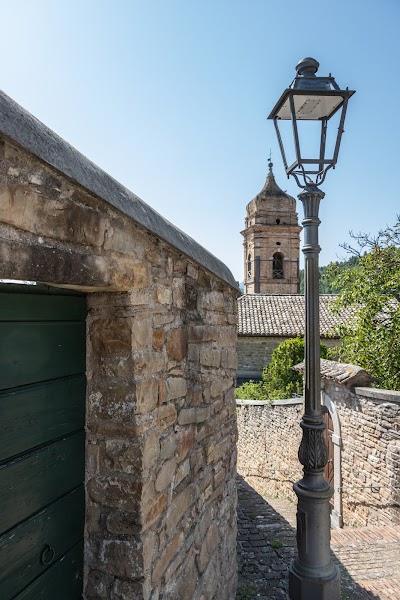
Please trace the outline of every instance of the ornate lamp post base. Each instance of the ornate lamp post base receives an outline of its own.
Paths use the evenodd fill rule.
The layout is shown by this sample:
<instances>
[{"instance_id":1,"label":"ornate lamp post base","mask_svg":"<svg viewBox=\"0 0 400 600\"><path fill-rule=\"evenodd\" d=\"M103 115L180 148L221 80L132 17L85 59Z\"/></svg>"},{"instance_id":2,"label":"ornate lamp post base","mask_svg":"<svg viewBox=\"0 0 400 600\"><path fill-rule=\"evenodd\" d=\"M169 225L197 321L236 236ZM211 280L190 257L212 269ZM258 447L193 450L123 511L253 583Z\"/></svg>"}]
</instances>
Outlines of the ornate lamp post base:
<instances>
[{"instance_id":1,"label":"ornate lamp post base","mask_svg":"<svg viewBox=\"0 0 400 600\"><path fill-rule=\"evenodd\" d=\"M340 596L340 577L338 567L331 561L329 548L330 532L329 501L333 491L330 485L324 490L310 490L302 487L301 482L294 484L294 490L298 498L297 523L298 558L294 559L289 570L289 596L291 600L338 600Z\"/></svg>"}]
</instances>

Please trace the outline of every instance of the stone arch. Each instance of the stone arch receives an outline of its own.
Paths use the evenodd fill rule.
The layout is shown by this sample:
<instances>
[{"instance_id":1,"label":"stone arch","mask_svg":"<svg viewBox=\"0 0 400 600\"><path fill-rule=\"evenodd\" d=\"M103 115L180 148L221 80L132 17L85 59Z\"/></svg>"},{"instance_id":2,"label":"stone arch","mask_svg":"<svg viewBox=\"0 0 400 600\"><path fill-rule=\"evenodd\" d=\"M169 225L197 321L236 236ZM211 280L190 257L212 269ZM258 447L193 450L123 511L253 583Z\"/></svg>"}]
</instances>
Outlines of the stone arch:
<instances>
[{"instance_id":1,"label":"stone arch","mask_svg":"<svg viewBox=\"0 0 400 600\"><path fill-rule=\"evenodd\" d=\"M342 484L341 461L341 450L342 446L341 437L341 427L338 413L334 404L329 396L324 391L322 394L322 403L328 410L331 416L333 424L334 432L332 436L332 440L334 447L334 481L333 485L334 489L334 494L333 498L334 502L334 506L331 515L331 523L334 528L343 528L342 499Z\"/></svg>"}]
</instances>

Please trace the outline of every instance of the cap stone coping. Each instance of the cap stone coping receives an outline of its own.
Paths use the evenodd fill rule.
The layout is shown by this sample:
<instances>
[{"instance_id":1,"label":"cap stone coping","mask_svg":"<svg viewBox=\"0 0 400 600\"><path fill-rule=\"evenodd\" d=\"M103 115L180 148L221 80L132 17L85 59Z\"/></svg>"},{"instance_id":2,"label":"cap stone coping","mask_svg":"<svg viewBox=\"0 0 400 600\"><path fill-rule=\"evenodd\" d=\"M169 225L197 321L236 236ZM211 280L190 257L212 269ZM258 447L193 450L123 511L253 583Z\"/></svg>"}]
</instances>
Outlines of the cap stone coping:
<instances>
[{"instance_id":1,"label":"cap stone coping","mask_svg":"<svg viewBox=\"0 0 400 600\"><path fill-rule=\"evenodd\" d=\"M376 400L380 400L384 402L389 402L400 403L400 391L388 390L380 389L376 388L362 387L355 387L354 391L356 395L367 397Z\"/></svg>"},{"instance_id":2,"label":"cap stone coping","mask_svg":"<svg viewBox=\"0 0 400 600\"><path fill-rule=\"evenodd\" d=\"M4 93L0 90L0 135L43 161L73 181L111 205L155 235L168 243L236 289L238 285L229 269L218 259L189 236L176 227L138 197L93 163Z\"/></svg>"},{"instance_id":3,"label":"cap stone coping","mask_svg":"<svg viewBox=\"0 0 400 600\"><path fill-rule=\"evenodd\" d=\"M247 406L245 405L254 406L283 406L302 405L305 399L302 398L293 398L289 399L275 400L271 402L267 400L263 401L258 400L254 400L236 399L236 406Z\"/></svg>"}]
</instances>

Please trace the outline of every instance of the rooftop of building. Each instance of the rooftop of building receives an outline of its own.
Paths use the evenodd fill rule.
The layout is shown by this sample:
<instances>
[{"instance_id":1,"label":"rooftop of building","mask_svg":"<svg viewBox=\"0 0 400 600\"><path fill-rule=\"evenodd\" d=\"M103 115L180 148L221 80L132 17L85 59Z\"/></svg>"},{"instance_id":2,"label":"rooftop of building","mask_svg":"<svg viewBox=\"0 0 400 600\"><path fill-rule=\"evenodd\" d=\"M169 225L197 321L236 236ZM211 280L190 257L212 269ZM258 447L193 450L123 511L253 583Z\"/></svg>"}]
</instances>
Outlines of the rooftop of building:
<instances>
[{"instance_id":1,"label":"rooftop of building","mask_svg":"<svg viewBox=\"0 0 400 600\"><path fill-rule=\"evenodd\" d=\"M305 302L304 295L298 294L245 294L238 299L238 336L289 337L304 336L305 330ZM320 295L320 332L322 338L337 338L335 327L355 314L351 308L343 310L339 315L334 313L332 309L333 302L337 299L337 295L326 295Z\"/></svg>"}]
</instances>

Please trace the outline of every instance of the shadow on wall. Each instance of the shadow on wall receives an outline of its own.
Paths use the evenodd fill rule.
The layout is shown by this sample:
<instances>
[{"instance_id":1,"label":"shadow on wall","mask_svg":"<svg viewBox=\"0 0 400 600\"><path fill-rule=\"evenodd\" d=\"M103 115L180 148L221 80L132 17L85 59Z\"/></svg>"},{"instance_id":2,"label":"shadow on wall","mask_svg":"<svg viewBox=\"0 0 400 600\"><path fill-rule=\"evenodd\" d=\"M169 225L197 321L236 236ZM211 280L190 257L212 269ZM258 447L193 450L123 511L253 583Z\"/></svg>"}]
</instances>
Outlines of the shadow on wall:
<instances>
[{"instance_id":1,"label":"shadow on wall","mask_svg":"<svg viewBox=\"0 0 400 600\"><path fill-rule=\"evenodd\" d=\"M237 478L238 494L238 570L239 574L236 600L271 599L286 598L288 586L288 569L292 560L296 553L295 507L286 500L271 500L271 504L251 487L239 474ZM334 559L340 570L341 578L341 600L380 600L394 596L379 596L367 590L354 580L345 566L333 552Z\"/></svg>"}]
</instances>

